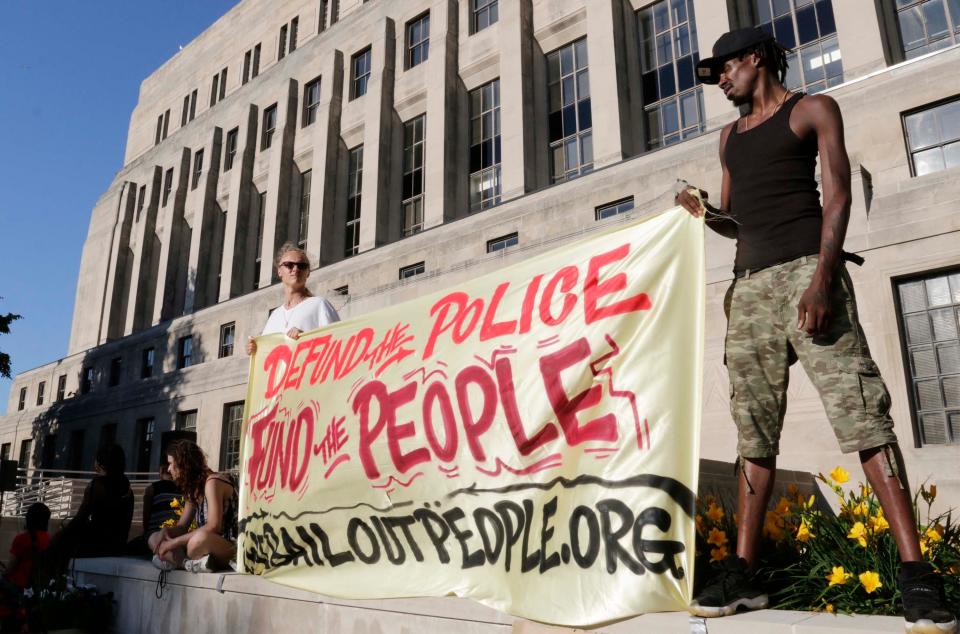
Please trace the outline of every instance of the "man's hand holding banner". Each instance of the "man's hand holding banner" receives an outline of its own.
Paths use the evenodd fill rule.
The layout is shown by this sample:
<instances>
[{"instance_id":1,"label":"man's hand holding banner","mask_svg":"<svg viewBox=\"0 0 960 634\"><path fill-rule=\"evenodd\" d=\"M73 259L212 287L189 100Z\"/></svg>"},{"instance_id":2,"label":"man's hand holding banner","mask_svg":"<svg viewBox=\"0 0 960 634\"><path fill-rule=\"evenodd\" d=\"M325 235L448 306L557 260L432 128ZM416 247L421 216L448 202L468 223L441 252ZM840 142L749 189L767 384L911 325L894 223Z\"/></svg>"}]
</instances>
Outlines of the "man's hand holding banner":
<instances>
[{"instance_id":1,"label":"man's hand holding banner","mask_svg":"<svg viewBox=\"0 0 960 634\"><path fill-rule=\"evenodd\" d=\"M261 338L252 365L243 431L240 559L242 570L325 595L358 598L459 595L532 620L585 626L646 612L683 609L691 597L694 534L693 511L698 466L704 311L703 221L677 209L567 245L457 287L306 334L295 341L278 334Z\"/></svg>"}]
</instances>

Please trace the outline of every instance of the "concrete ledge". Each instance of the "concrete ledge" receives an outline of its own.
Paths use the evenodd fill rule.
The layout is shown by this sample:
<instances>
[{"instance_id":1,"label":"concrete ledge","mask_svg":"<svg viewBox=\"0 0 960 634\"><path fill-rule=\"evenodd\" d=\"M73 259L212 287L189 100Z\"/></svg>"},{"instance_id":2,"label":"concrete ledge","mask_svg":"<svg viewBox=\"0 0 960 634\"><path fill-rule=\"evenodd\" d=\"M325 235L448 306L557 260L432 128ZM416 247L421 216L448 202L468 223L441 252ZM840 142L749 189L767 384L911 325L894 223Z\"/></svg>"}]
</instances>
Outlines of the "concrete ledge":
<instances>
[{"instance_id":1,"label":"concrete ledge","mask_svg":"<svg viewBox=\"0 0 960 634\"><path fill-rule=\"evenodd\" d=\"M196 574L179 571L167 573L165 587L158 588L159 572L149 561L125 558L75 559L75 570L79 583L92 583L105 592L113 592L117 602L117 617L114 631L122 634L179 632L249 634L285 631L308 631L335 634L494 634L561 634L585 631L544 625L518 619L469 600L452 597L352 601L324 596L284 586L259 577L234 573ZM821 634L903 632L903 619L893 617L841 616L791 611L766 610L706 621L693 620L684 612L650 614L588 630L603 634L634 634L638 632L669 634Z\"/></svg>"}]
</instances>

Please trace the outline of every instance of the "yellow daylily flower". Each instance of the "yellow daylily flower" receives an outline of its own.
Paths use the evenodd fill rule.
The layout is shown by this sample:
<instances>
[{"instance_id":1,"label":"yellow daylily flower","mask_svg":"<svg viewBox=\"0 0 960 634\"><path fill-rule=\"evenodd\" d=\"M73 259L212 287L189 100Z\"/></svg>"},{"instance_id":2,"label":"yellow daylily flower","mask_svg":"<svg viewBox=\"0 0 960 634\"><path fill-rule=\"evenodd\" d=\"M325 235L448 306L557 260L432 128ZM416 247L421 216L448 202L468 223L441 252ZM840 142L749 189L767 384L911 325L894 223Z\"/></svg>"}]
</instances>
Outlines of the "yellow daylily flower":
<instances>
[{"instance_id":1,"label":"yellow daylily flower","mask_svg":"<svg viewBox=\"0 0 960 634\"><path fill-rule=\"evenodd\" d=\"M862 501L851 509L851 514L866 517L869 515L869 506L866 501Z\"/></svg>"},{"instance_id":2,"label":"yellow daylily flower","mask_svg":"<svg viewBox=\"0 0 960 634\"><path fill-rule=\"evenodd\" d=\"M926 556L930 549L929 544L926 537L921 537L919 541L920 550L922 555Z\"/></svg>"},{"instance_id":3,"label":"yellow daylily flower","mask_svg":"<svg viewBox=\"0 0 960 634\"><path fill-rule=\"evenodd\" d=\"M719 562L726 558L728 554L725 544L718 547L711 549L711 561Z\"/></svg>"},{"instance_id":4,"label":"yellow daylily flower","mask_svg":"<svg viewBox=\"0 0 960 634\"><path fill-rule=\"evenodd\" d=\"M835 614L835 609L833 604L827 604L825 607L825 611L830 614Z\"/></svg>"},{"instance_id":5,"label":"yellow daylily flower","mask_svg":"<svg viewBox=\"0 0 960 634\"><path fill-rule=\"evenodd\" d=\"M811 494L807 502L803 504L804 509L808 509L812 508L815 502L815 495Z\"/></svg>"},{"instance_id":6,"label":"yellow daylily flower","mask_svg":"<svg viewBox=\"0 0 960 634\"><path fill-rule=\"evenodd\" d=\"M768 537L778 542L782 540L784 536L783 531L784 524L782 518L771 511L766 513L766 519L763 528L763 534Z\"/></svg>"},{"instance_id":7,"label":"yellow daylily flower","mask_svg":"<svg viewBox=\"0 0 960 634\"><path fill-rule=\"evenodd\" d=\"M176 509L180 508L181 505L179 499L175 498L171 500L170 505L171 508Z\"/></svg>"},{"instance_id":8,"label":"yellow daylily flower","mask_svg":"<svg viewBox=\"0 0 960 634\"><path fill-rule=\"evenodd\" d=\"M837 466L835 469L830 472L830 476L832 480L838 484L842 484L846 483L849 479L849 472L841 466Z\"/></svg>"},{"instance_id":9,"label":"yellow daylily flower","mask_svg":"<svg viewBox=\"0 0 960 634\"><path fill-rule=\"evenodd\" d=\"M805 543L815 536L814 534L810 532L809 527L803 518L800 525L797 530L796 535L796 540Z\"/></svg>"},{"instance_id":10,"label":"yellow daylily flower","mask_svg":"<svg viewBox=\"0 0 960 634\"><path fill-rule=\"evenodd\" d=\"M883 586L878 573L871 571L861 573L858 577L860 582L868 594L873 592Z\"/></svg>"},{"instance_id":11,"label":"yellow daylily flower","mask_svg":"<svg viewBox=\"0 0 960 634\"><path fill-rule=\"evenodd\" d=\"M872 494L872 488L868 485L861 483L860 486L860 497L866 497Z\"/></svg>"},{"instance_id":12,"label":"yellow daylily flower","mask_svg":"<svg viewBox=\"0 0 960 634\"><path fill-rule=\"evenodd\" d=\"M791 505L789 500L785 497L781 497L774 511L776 513L781 516L789 514L791 511Z\"/></svg>"},{"instance_id":13,"label":"yellow daylily flower","mask_svg":"<svg viewBox=\"0 0 960 634\"><path fill-rule=\"evenodd\" d=\"M849 579L853 577L852 573L846 572L843 566L836 566L832 568L832 573L825 578L829 581L829 586L838 585L845 585Z\"/></svg>"},{"instance_id":14,"label":"yellow daylily flower","mask_svg":"<svg viewBox=\"0 0 960 634\"><path fill-rule=\"evenodd\" d=\"M708 518L715 523L723 519L725 514L722 508L711 502L706 513Z\"/></svg>"},{"instance_id":15,"label":"yellow daylily flower","mask_svg":"<svg viewBox=\"0 0 960 634\"><path fill-rule=\"evenodd\" d=\"M697 534L703 534L704 530L704 519L702 515L697 515L695 519L695 524Z\"/></svg>"},{"instance_id":16,"label":"yellow daylily flower","mask_svg":"<svg viewBox=\"0 0 960 634\"><path fill-rule=\"evenodd\" d=\"M935 543L942 541L943 527L938 524L928 527L924 533L928 540Z\"/></svg>"},{"instance_id":17,"label":"yellow daylily flower","mask_svg":"<svg viewBox=\"0 0 960 634\"><path fill-rule=\"evenodd\" d=\"M715 528L711 528L709 534L707 541L708 545L722 546L728 542L727 538L724 531Z\"/></svg>"},{"instance_id":18,"label":"yellow daylily flower","mask_svg":"<svg viewBox=\"0 0 960 634\"><path fill-rule=\"evenodd\" d=\"M799 494L799 490L795 483L790 483L787 488L787 491L790 496L797 497Z\"/></svg>"},{"instance_id":19,"label":"yellow daylily flower","mask_svg":"<svg viewBox=\"0 0 960 634\"><path fill-rule=\"evenodd\" d=\"M929 495L931 499L931 500L936 498L937 494L937 487L935 484L931 484L928 490L929 490Z\"/></svg>"},{"instance_id":20,"label":"yellow daylily flower","mask_svg":"<svg viewBox=\"0 0 960 634\"><path fill-rule=\"evenodd\" d=\"M869 519L870 527L871 531L875 534L879 534L889 529L889 524L885 518L881 514L877 514Z\"/></svg>"},{"instance_id":21,"label":"yellow daylily flower","mask_svg":"<svg viewBox=\"0 0 960 634\"><path fill-rule=\"evenodd\" d=\"M867 544L867 531L865 525L861 522L857 521L853 526L847 536L848 538L856 540L862 547L866 548Z\"/></svg>"}]
</instances>

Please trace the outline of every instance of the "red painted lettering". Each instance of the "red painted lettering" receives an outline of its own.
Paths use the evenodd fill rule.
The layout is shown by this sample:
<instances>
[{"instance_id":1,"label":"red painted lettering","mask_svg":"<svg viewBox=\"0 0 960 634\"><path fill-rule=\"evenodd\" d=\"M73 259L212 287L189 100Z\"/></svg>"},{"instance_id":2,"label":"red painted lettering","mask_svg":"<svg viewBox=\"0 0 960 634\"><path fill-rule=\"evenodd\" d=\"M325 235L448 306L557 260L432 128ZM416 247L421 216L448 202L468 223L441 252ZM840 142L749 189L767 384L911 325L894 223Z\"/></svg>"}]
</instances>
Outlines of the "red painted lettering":
<instances>
[{"instance_id":1,"label":"red painted lettering","mask_svg":"<svg viewBox=\"0 0 960 634\"><path fill-rule=\"evenodd\" d=\"M602 388L596 384L569 399L563 386L561 374L564 370L584 361L589 358L590 348L586 338L580 338L558 351L540 358L540 368L548 398L557 417L569 445L574 446L590 440L615 441L618 437L615 414L607 414L581 425L577 417L578 412L596 406L602 396Z\"/></svg>"},{"instance_id":2,"label":"red painted lettering","mask_svg":"<svg viewBox=\"0 0 960 634\"><path fill-rule=\"evenodd\" d=\"M577 295L570 292L576 284L579 274L578 269L573 266L566 266L557 271L545 288L540 303L540 318L543 323L550 326L556 326L563 322L574 308L577 301ZM554 317L551 312L551 304L558 285L560 286L560 290L564 295L560 316Z\"/></svg>"},{"instance_id":3,"label":"red painted lettering","mask_svg":"<svg viewBox=\"0 0 960 634\"><path fill-rule=\"evenodd\" d=\"M615 249L598 255L590 259L584 288L584 308L586 324L590 324L601 319L639 310L649 310L651 306L648 296L643 293L603 306L598 305L601 298L624 290L627 285L627 276L624 272L617 273L607 280L600 282L599 277L602 268L626 257L629 252L629 244L624 244Z\"/></svg>"},{"instance_id":4,"label":"red painted lettering","mask_svg":"<svg viewBox=\"0 0 960 634\"><path fill-rule=\"evenodd\" d=\"M493 338L511 334L515 332L517 327L517 320L512 320L495 323L496 313L502 300L510 285L509 282L504 282L497 287L491 299L483 320L479 336L480 341L486 341Z\"/></svg>"}]
</instances>

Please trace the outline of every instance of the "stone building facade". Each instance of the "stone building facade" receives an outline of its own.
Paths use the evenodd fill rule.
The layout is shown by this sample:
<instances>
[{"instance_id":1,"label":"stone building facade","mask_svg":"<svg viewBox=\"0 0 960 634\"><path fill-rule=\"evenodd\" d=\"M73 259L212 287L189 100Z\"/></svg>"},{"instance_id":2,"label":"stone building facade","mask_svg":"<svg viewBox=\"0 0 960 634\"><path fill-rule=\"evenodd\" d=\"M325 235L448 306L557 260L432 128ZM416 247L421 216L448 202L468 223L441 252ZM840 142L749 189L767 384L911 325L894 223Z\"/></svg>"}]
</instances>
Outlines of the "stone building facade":
<instances>
[{"instance_id":1,"label":"stone building facade","mask_svg":"<svg viewBox=\"0 0 960 634\"><path fill-rule=\"evenodd\" d=\"M234 467L248 362L242 342L259 331L281 296L271 264L275 248L288 239L303 244L314 263L309 285L349 318L472 278L614 223L625 222L672 205L672 185L678 176L719 194L718 130L738 114L715 87L695 84L692 66L720 34L734 26L763 24L796 49L788 82L798 90L827 91L842 107L855 195L846 248L868 258L864 268L851 267L865 330L891 393L896 426L914 483L932 477L949 503L960 504L960 142L960 3L939 0L278 0L244 0L143 81L130 123L124 165L93 209L80 267L68 355L16 377L0 428L0 452L32 468L89 469L97 445L113 440L127 447L129 470L155 470L160 458L159 433L172 428L195 429L214 466ZM733 243L710 233L707 240L708 302L702 449L706 458L733 460L735 445L722 352L725 323L721 303L732 276ZM794 367L781 466L817 472L841 463L854 470L856 457L840 455L812 384Z\"/></svg>"}]
</instances>

